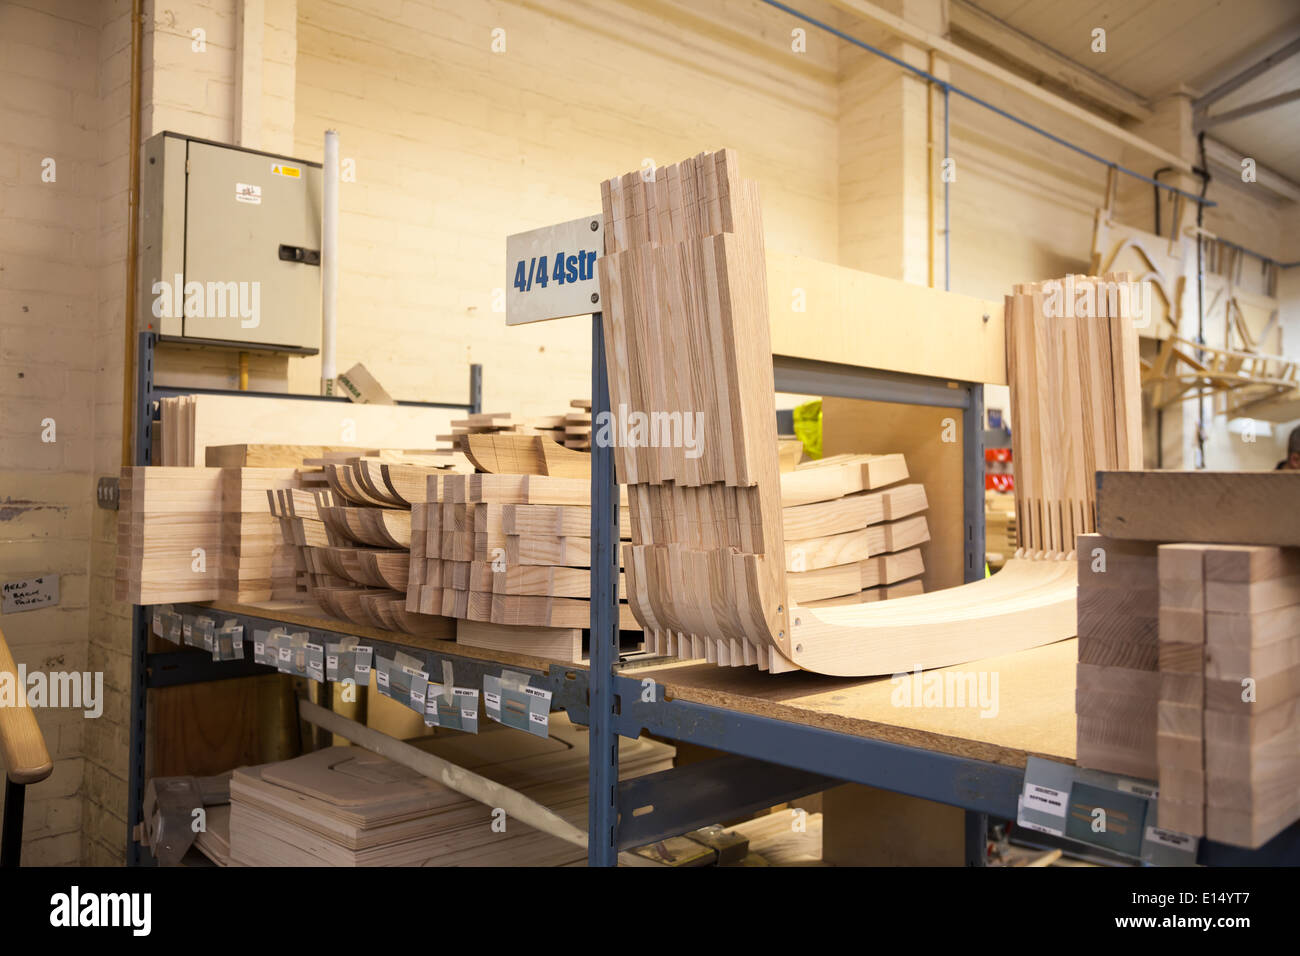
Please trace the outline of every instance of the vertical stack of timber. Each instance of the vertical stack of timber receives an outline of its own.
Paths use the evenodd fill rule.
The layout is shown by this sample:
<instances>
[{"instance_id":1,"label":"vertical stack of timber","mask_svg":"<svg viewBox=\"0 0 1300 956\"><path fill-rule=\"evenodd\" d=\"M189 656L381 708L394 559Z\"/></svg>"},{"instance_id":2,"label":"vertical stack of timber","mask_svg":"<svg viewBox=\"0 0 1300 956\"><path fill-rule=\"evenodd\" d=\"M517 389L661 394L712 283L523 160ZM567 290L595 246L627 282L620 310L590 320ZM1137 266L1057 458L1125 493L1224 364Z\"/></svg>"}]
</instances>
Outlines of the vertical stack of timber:
<instances>
[{"instance_id":1,"label":"vertical stack of timber","mask_svg":"<svg viewBox=\"0 0 1300 956\"><path fill-rule=\"evenodd\" d=\"M1012 413L1017 529L1021 547L1030 552L1067 553L1075 550L1076 536L1095 532L1095 471L1143 468L1140 366L1137 335L1129 297L1110 299L1106 289L1131 280L1126 272L1102 277L1073 276L1047 283L1018 284L1005 303L1006 348ZM1076 298L1095 307L1076 310ZM1076 311L1097 313L1078 317Z\"/></svg>"},{"instance_id":2,"label":"vertical stack of timber","mask_svg":"<svg viewBox=\"0 0 1300 956\"><path fill-rule=\"evenodd\" d=\"M163 397L160 402L160 412L157 437L160 441L160 453L156 459L161 466L182 467L196 466L194 447L196 405L194 396Z\"/></svg>"},{"instance_id":3,"label":"vertical stack of timber","mask_svg":"<svg viewBox=\"0 0 1300 956\"><path fill-rule=\"evenodd\" d=\"M215 600L218 596L218 581L222 551L223 495L222 468L156 467L124 467L121 474L117 546L115 596L118 601L140 604Z\"/></svg>"},{"instance_id":4,"label":"vertical stack of timber","mask_svg":"<svg viewBox=\"0 0 1300 956\"><path fill-rule=\"evenodd\" d=\"M1085 761L1084 709L1100 707L1111 685L1085 687L1083 594L1080 599L1080 764L1159 779L1158 825L1163 828L1246 847L1259 847L1300 817L1300 547L1300 475L1283 473L1103 472L1098 475L1098 523L1106 551L1157 553L1157 594L1154 601L1145 587L1129 611L1145 615L1158 606L1158 638L1154 677L1139 688L1147 698L1140 710L1109 715L1116 725L1127 719L1143 739L1154 739L1154 762L1148 770ZM1126 658L1151 666L1149 644L1133 641L1125 649ZM1110 557L1110 574L1116 574L1116 558Z\"/></svg>"},{"instance_id":5,"label":"vertical stack of timber","mask_svg":"<svg viewBox=\"0 0 1300 956\"><path fill-rule=\"evenodd\" d=\"M919 577L925 570L919 546L929 540L925 490L919 483L899 484L909 476L902 454L874 456L844 455L807 462L781 475L782 515L789 600L808 607L847 605L909 596L924 592Z\"/></svg>"},{"instance_id":6,"label":"vertical stack of timber","mask_svg":"<svg viewBox=\"0 0 1300 956\"><path fill-rule=\"evenodd\" d=\"M298 480L296 468L221 468L223 491L221 568L218 589L220 599L242 603L294 597L296 589L296 559L293 545L283 540L276 516L267 510L268 493L296 488Z\"/></svg>"},{"instance_id":7,"label":"vertical stack of timber","mask_svg":"<svg viewBox=\"0 0 1300 956\"><path fill-rule=\"evenodd\" d=\"M1155 544L1127 541L1091 534L1078 537L1078 654L1076 700L1077 728L1077 760L1078 766L1147 779L1156 778L1156 696L1160 680L1157 644L1160 594Z\"/></svg>"},{"instance_id":8,"label":"vertical stack of timber","mask_svg":"<svg viewBox=\"0 0 1300 956\"><path fill-rule=\"evenodd\" d=\"M734 152L723 150L657 168L652 182L635 172L602 183L605 254L597 261L606 308L604 329L612 409L677 426L667 440L617 443L613 450L619 482L627 485L632 539L623 551L630 604L656 651L700 657L722 664L792 667L776 649L788 643L790 616L787 603L771 353L767 333L766 265L757 184L739 178Z\"/></svg>"},{"instance_id":9,"label":"vertical stack of timber","mask_svg":"<svg viewBox=\"0 0 1300 956\"><path fill-rule=\"evenodd\" d=\"M1238 845L1258 847L1300 817L1300 551L1272 546L1160 545L1162 609L1158 738L1160 795L1158 812L1161 827ZM1175 606L1177 616L1166 617L1165 605Z\"/></svg>"}]
</instances>

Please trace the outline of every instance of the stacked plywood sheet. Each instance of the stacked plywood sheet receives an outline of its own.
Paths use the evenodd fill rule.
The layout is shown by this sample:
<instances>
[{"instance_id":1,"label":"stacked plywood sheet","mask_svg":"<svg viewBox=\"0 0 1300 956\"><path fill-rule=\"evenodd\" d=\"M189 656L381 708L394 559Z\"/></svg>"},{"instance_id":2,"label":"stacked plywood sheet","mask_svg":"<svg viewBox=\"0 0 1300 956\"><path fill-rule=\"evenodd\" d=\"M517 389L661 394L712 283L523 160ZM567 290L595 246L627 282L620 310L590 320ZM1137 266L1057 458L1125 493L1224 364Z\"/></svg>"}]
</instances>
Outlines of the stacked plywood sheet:
<instances>
[{"instance_id":1,"label":"stacked plywood sheet","mask_svg":"<svg viewBox=\"0 0 1300 956\"><path fill-rule=\"evenodd\" d=\"M494 827L493 810L406 768L360 748L334 747L280 763L236 770L231 781L229 860L234 865L281 866L537 866L581 863L586 849L546 835L510 818ZM561 712L550 715L549 737L541 738L486 724L477 737L441 736L413 742L419 747L531 797L581 828L585 828L587 801L587 733L573 726ZM674 749L642 738L620 745L620 777L627 778L671 768Z\"/></svg>"},{"instance_id":2,"label":"stacked plywood sheet","mask_svg":"<svg viewBox=\"0 0 1300 956\"><path fill-rule=\"evenodd\" d=\"M1152 780L1156 775L1156 695L1159 685L1157 636L1159 611L1156 549L1153 544L1112 539L1093 534L1078 537L1078 662L1076 696L1077 732L1077 762L1080 766Z\"/></svg>"},{"instance_id":3,"label":"stacked plywood sheet","mask_svg":"<svg viewBox=\"0 0 1300 956\"><path fill-rule=\"evenodd\" d=\"M217 598L222 554L223 488L221 468L157 467L127 467L121 472L115 593L118 600L139 604L213 600Z\"/></svg>"},{"instance_id":4,"label":"stacked plywood sheet","mask_svg":"<svg viewBox=\"0 0 1300 956\"><path fill-rule=\"evenodd\" d=\"M787 583L791 600L812 607L861 603L922 593L919 576L925 570L919 546L929 540L925 490L919 483L903 484L908 472L902 455L860 456L843 455L804 463L781 476Z\"/></svg>"},{"instance_id":5,"label":"stacked plywood sheet","mask_svg":"<svg viewBox=\"0 0 1300 956\"><path fill-rule=\"evenodd\" d=\"M218 596L223 600L247 602L293 597L296 591L297 566L294 546L284 540L276 516L267 510L268 494L295 488L298 482L297 471L294 467L234 467L222 469L223 500L222 515L222 557Z\"/></svg>"}]
</instances>

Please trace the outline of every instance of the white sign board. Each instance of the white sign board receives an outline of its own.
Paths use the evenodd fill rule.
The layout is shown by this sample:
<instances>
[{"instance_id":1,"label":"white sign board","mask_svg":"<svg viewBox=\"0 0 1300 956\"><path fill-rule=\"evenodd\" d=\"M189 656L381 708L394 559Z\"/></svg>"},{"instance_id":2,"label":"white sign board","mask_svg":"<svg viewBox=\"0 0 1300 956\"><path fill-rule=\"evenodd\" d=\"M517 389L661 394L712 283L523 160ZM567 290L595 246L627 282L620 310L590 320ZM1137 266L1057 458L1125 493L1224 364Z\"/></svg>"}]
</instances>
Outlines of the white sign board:
<instances>
[{"instance_id":1,"label":"white sign board","mask_svg":"<svg viewBox=\"0 0 1300 956\"><path fill-rule=\"evenodd\" d=\"M599 214L507 237L507 322L510 326L591 313L601 309L596 260L603 252L603 219Z\"/></svg>"},{"instance_id":2,"label":"white sign board","mask_svg":"<svg viewBox=\"0 0 1300 956\"><path fill-rule=\"evenodd\" d=\"M59 575L48 574L43 576L14 581L5 582L2 587L2 612L8 614L59 604Z\"/></svg>"}]
</instances>

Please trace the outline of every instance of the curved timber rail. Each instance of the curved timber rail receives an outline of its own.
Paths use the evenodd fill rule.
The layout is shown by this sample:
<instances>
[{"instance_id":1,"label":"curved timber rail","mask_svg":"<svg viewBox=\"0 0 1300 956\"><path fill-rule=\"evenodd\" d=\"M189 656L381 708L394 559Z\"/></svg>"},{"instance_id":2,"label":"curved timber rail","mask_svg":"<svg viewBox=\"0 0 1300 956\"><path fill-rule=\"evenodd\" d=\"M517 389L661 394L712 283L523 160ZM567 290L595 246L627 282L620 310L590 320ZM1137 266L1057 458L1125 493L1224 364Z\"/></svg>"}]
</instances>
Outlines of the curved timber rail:
<instances>
[{"instance_id":1,"label":"curved timber rail","mask_svg":"<svg viewBox=\"0 0 1300 956\"><path fill-rule=\"evenodd\" d=\"M1018 521L1025 527L1024 551L992 578L943 591L861 605L812 607L790 605L785 563L764 251L756 185L739 178L734 154L724 149L655 170L653 176L631 173L602 183L605 253L599 260L611 405L617 414L695 429L692 442L628 442L613 449L619 481L628 485L632 543L623 552L629 602L652 647L662 653L778 672L797 668L839 676L872 676L961 663L1065 639L1076 634L1075 535L1095 531L1092 474L1099 468L1141 467L1137 336L1129 314L1083 319L1051 307L1060 290L1047 283L1020 286L1007 299L1005 337L1016 436ZM1069 287L1128 280L1129 276L1072 277ZM868 321L891 321L862 303ZM838 496L808 488L809 502ZM810 484L828 475L809 473L798 480Z\"/></svg>"}]
</instances>

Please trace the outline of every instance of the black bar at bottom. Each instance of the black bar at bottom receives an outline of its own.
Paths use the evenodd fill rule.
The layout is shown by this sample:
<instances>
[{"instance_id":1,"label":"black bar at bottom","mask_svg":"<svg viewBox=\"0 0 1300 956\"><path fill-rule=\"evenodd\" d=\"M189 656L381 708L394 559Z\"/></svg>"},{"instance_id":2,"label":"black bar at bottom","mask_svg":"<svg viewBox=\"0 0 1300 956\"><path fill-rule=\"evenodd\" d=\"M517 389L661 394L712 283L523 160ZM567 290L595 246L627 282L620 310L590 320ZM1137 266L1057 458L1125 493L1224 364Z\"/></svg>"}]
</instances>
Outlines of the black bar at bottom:
<instances>
[{"instance_id":1,"label":"black bar at bottom","mask_svg":"<svg viewBox=\"0 0 1300 956\"><path fill-rule=\"evenodd\" d=\"M6 778L5 801L3 816L3 830L0 836L0 868L14 868L20 865L23 831L23 824L26 786Z\"/></svg>"}]
</instances>

